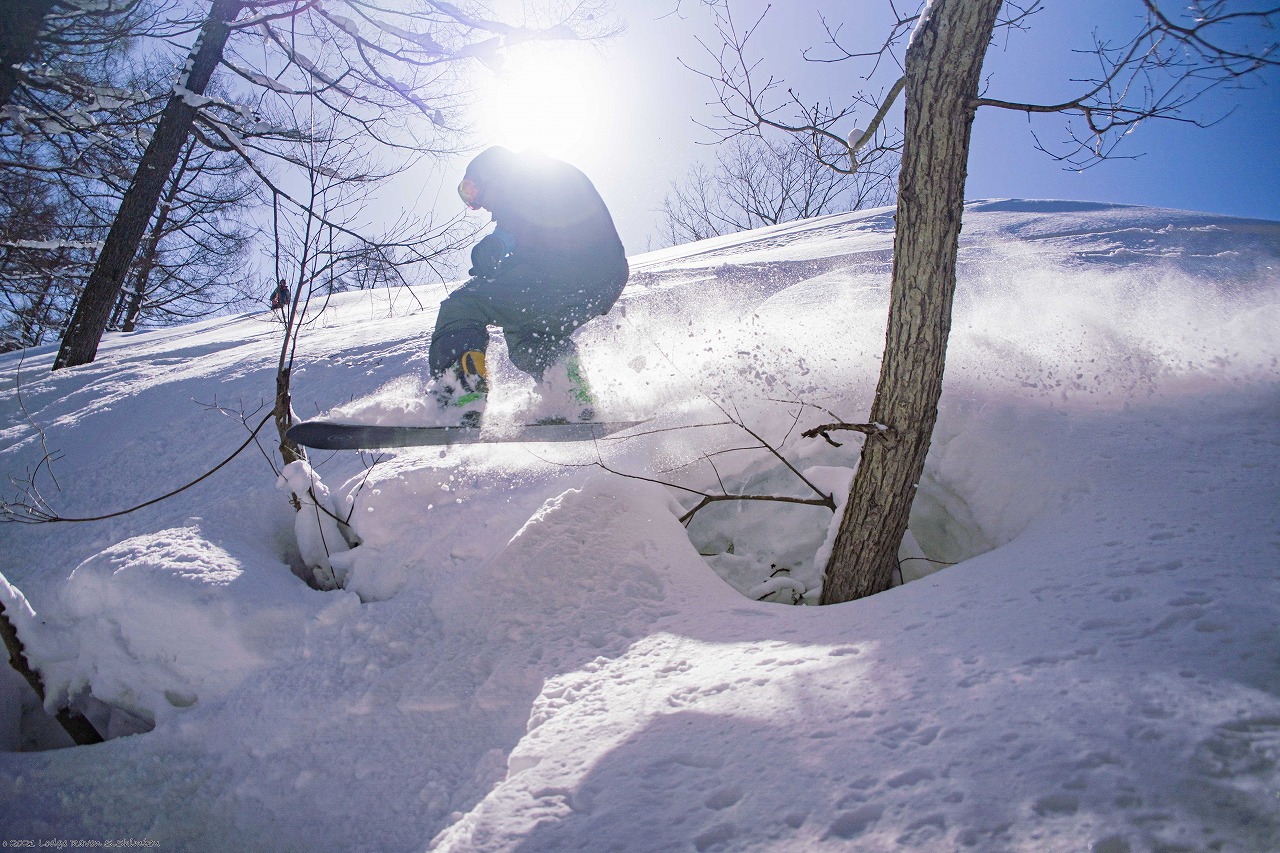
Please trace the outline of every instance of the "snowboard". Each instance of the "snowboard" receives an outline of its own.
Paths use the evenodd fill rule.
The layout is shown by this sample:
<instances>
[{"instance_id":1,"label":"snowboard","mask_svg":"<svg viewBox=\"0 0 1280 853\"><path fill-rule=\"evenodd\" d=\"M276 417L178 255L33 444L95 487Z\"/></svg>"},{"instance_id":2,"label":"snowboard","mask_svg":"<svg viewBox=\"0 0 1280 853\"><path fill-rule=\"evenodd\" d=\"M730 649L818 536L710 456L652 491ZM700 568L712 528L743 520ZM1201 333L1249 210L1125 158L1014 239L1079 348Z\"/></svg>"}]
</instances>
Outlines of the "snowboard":
<instances>
[{"instance_id":1,"label":"snowboard","mask_svg":"<svg viewBox=\"0 0 1280 853\"><path fill-rule=\"evenodd\" d=\"M298 423L287 430L286 437L300 445L315 449L336 450L376 449L482 443L519 443L588 441L606 437L643 423L639 421L544 423L530 424L507 424L493 427L479 426L392 426L345 424L317 420Z\"/></svg>"}]
</instances>

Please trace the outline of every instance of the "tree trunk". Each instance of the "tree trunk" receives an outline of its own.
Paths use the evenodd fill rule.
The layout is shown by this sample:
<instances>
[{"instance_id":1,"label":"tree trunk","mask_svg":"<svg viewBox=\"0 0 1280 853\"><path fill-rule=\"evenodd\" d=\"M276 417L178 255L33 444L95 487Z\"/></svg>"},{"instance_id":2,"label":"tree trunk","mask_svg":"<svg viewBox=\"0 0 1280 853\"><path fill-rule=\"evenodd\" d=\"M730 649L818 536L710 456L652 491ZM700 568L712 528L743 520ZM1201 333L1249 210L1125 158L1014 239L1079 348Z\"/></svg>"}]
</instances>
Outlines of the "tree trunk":
<instances>
[{"instance_id":1,"label":"tree trunk","mask_svg":"<svg viewBox=\"0 0 1280 853\"><path fill-rule=\"evenodd\" d=\"M119 324L123 316L127 299L126 293L123 288L117 299L108 321L107 329L114 329L119 328Z\"/></svg>"},{"instance_id":2,"label":"tree trunk","mask_svg":"<svg viewBox=\"0 0 1280 853\"><path fill-rule=\"evenodd\" d=\"M868 436L827 566L822 604L852 600L889 589L897 565L897 557L937 417L951 317L970 138L982 63L1002 0L932 0L918 25L906 55L905 141L901 165L890 306L884 356L870 421L888 427L883 434Z\"/></svg>"},{"instance_id":3,"label":"tree trunk","mask_svg":"<svg viewBox=\"0 0 1280 853\"><path fill-rule=\"evenodd\" d=\"M150 277L153 270L158 252L159 233L160 223L158 223L144 242L134 278L133 290L122 300L121 311L122 317L119 328L123 332L132 332L136 330L136 326L145 298Z\"/></svg>"},{"instance_id":4,"label":"tree trunk","mask_svg":"<svg viewBox=\"0 0 1280 853\"><path fill-rule=\"evenodd\" d=\"M21 329L21 342L24 347L28 346L32 347L40 345L45 324L47 303L53 288L53 280L51 276L46 276L43 287L28 308L21 313L22 318Z\"/></svg>"},{"instance_id":5,"label":"tree trunk","mask_svg":"<svg viewBox=\"0 0 1280 853\"><path fill-rule=\"evenodd\" d=\"M145 300L151 275L158 256L158 245L168 225L169 216L181 186L182 180L189 166L193 147L187 144L181 162L169 182L167 191L151 229L142 243L142 250L136 266L132 292L121 299L118 309L123 316L121 331L134 332Z\"/></svg>"},{"instance_id":6,"label":"tree trunk","mask_svg":"<svg viewBox=\"0 0 1280 853\"><path fill-rule=\"evenodd\" d=\"M0 28L0 109L8 104L18 84L18 73L15 67L33 59L39 34L45 18L55 5L55 0L0 0L0 19L5 23Z\"/></svg>"},{"instance_id":7,"label":"tree trunk","mask_svg":"<svg viewBox=\"0 0 1280 853\"><path fill-rule=\"evenodd\" d=\"M184 72L183 92L176 90L169 100L118 211L97 261L78 303L53 366L53 370L92 362L127 273L170 174L192 129L198 109L187 100L188 93L202 94L219 62L230 31L229 25L243 8L242 0L214 0L211 11L189 56Z\"/></svg>"},{"instance_id":8,"label":"tree trunk","mask_svg":"<svg viewBox=\"0 0 1280 853\"><path fill-rule=\"evenodd\" d=\"M279 448L285 465L305 458L305 452L295 443L286 437L286 431L294 424L291 403L291 393L290 388L291 368L281 366L278 370L276 380L276 393L274 415L280 440Z\"/></svg>"},{"instance_id":9,"label":"tree trunk","mask_svg":"<svg viewBox=\"0 0 1280 853\"><path fill-rule=\"evenodd\" d=\"M40 675L30 668L26 658L24 645L18 637L16 628L7 616L4 605L0 602L0 637L8 653L11 666L26 680L43 704L45 699L44 683ZM55 714L55 718L77 745L91 745L105 741L89 720L79 713L69 708L62 708Z\"/></svg>"}]
</instances>

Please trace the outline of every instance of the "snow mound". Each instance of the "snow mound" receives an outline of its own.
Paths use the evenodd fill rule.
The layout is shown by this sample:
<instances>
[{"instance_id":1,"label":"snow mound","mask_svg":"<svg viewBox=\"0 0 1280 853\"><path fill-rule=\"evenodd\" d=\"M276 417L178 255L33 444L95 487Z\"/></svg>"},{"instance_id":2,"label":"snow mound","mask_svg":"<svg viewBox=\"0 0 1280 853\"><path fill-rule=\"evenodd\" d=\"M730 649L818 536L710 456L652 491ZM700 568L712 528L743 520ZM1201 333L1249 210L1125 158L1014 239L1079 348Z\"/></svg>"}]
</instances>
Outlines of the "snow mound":
<instances>
[{"instance_id":1,"label":"snow mound","mask_svg":"<svg viewBox=\"0 0 1280 853\"><path fill-rule=\"evenodd\" d=\"M281 566L264 567L252 553L239 556L204 538L196 525L132 537L105 549L73 570L62 591L61 606L41 621L38 630L27 634L28 655L43 659L47 699L51 708L91 691L93 699L134 716L147 728L201 702L223 696L249 675L287 652L299 639L306 595Z\"/></svg>"}]
</instances>

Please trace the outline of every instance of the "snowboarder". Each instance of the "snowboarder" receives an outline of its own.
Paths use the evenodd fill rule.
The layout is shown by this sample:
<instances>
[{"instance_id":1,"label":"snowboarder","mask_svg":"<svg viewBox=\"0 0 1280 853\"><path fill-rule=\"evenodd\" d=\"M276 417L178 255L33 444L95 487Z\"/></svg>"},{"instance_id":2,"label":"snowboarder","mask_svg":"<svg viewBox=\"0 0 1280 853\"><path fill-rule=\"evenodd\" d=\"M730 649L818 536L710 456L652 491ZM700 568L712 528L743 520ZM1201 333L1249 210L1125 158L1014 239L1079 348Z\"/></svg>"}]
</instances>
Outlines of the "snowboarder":
<instances>
[{"instance_id":1,"label":"snowboarder","mask_svg":"<svg viewBox=\"0 0 1280 853\"><path fill-rule=\"evenodd\" d=\"M488 390L485 360L490 325L503 329L513 365L534 378L551 419L591 421L593 399L582 374L571 335L586 322L611 310L630 274L624 250L609 211L591 181L577 167L535 152L518 153L496 145L473 158L457 191L470 210L489 210L496 228L472 247L470 279L441 303L429 350L430 391L440 408L442 423L479 424Z\"/></svg>"},{"instance_id":2,"label":"snowboarder","mask_svg":"<svg viewBox=\"0 0 1280 853\"><path fill-rule=\"evenodd\" d=\"M280 278L278 285L271 297L270 304L272 311L287 311L291 300L291 293L284 278Z\"/></svg>"}]
</instances>

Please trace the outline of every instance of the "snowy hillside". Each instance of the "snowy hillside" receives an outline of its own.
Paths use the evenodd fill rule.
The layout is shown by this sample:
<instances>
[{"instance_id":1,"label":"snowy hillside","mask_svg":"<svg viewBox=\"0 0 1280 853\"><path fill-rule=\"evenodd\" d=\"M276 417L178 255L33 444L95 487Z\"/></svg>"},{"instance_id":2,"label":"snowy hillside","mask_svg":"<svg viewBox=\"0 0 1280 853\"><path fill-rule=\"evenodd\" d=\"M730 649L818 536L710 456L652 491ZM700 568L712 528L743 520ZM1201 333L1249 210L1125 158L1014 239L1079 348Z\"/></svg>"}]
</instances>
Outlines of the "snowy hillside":
<instances>
[{"instance_id":1,"label":"snowy hillside","mask_svg":"<svg viewBox=\"0 0 1280 853\"><path fill-rule=\"evenodd\" d=\"M0 669L0 835L6 840L131 840L165 850L959 850L1280 850L1280 223L1079 202L981 201L967 206L955 319L940 419L903 554L901 587L845 606L814 607L832 512L820 506L720 502L679 523L703 492L843 497L859 452L799 435L834 415L857 421L869 410L884 333L893 221L891 209L827 217L638 256L622 303L581 333L584 361L608 418L653 418L633 436L591 445L491 445L366 455L313 453L310 461L350 523L354 548L336 545L330 558L346 589L322 593L305 585L294 516L269 437L190 490L134 513L98 522L0 526L0 597L57 703L72 698L112 740L68 749L16 673ZM20 480L33 473L44 499L63 517L99 516L142 503L201 475L244 442L272 394L280 329L267 312L107 339L95 364L50 374L54 348L0 356L0 474ZM303 332L294 404L303 417L338 407L386 420L411 416L440 288L342 295ZM492 418L514 421L531 396L497 345Z\"/></svg>"}]
</instances>

